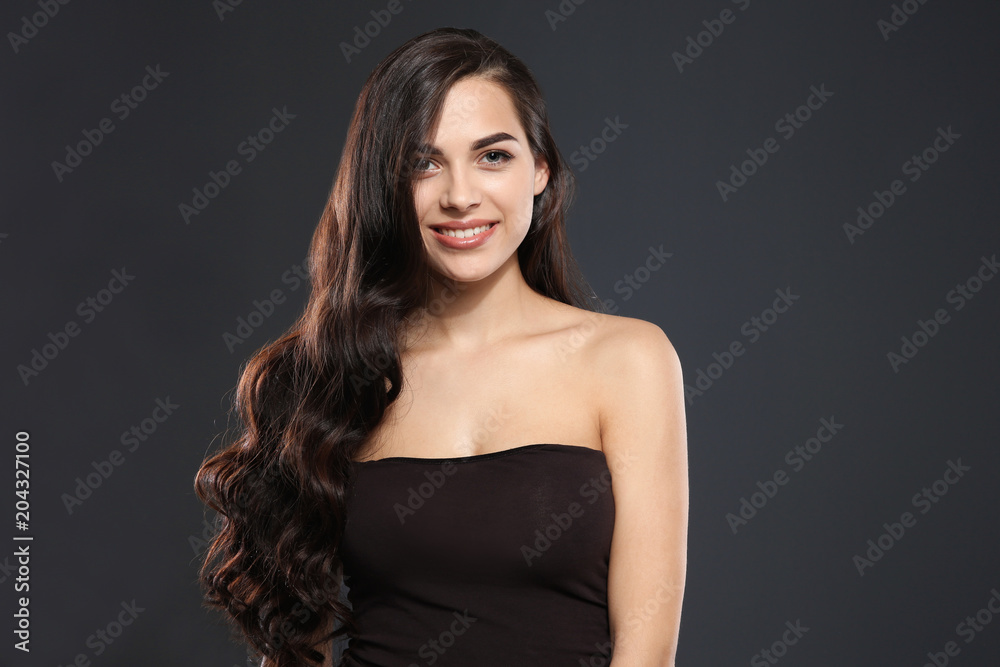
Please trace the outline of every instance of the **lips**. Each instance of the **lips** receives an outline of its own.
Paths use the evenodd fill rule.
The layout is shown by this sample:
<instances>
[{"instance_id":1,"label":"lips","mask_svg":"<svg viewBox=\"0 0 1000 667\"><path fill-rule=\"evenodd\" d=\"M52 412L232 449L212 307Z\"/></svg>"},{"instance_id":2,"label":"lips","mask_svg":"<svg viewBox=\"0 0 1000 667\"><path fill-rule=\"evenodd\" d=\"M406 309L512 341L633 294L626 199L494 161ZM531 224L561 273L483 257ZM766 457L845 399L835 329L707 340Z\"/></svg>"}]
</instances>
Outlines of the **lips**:
<instances>
[{"instance_id":1,"label":"lips","mask_svg":"<svg viewBox=\"0 0 1000 667\"><path fill-rule=\"evenodd\" d=\"M491 237L498 225L497 221L479 220L471 220L469 221L455 221L431 226L435 238L446 247L454 249L467 249L477 247L484 243Z\"/></svg>"},{"instance_id":2,"label":"lips","mask_svg":"<svg viewBox=\"0 0 1000 667\"><path fill-rule=\"evenodd\" d=\"M496 220L484 219L471 219L467 220L453 220L431 225L432 229L438 229L463 230L477 227L496 223Z\"/></svg>"},{"instance_id":3,"label":"lips","mask_svg":"<svg viewBox=\"0 0 1000 667\"><path fill-rule=\"evenodd\" d=\"M448 236L454 238L468 238L479 234L489 229L497 223L493 222L485 222L479 225L458 227L433 227L434 231Z\"/></svg>"}]
</instances>

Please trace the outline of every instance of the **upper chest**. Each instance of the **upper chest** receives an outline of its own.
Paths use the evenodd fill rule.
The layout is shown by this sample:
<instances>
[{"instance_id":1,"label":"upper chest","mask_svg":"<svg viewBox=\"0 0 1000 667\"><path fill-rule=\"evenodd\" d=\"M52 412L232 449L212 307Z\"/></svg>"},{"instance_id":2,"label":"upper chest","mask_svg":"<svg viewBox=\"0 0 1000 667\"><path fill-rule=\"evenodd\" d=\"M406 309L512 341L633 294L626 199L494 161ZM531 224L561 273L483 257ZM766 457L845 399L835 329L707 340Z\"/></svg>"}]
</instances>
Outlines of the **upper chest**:
<instances>
[{"instance_id":1,"label":"upper chest","mask_svg":"<svg viewBox=\"0 0 1000 667\"><path fill-rule=\"evenodd\" d=\"M535 443L571 444L600 449L600 370L595 367L586 348L580 344L579 333L571 330L473 354L420 353L403 355L403 386L399 396L370 437L363 459L396 456L439 458L477 455Z\"/></svg>"}]
</instances>

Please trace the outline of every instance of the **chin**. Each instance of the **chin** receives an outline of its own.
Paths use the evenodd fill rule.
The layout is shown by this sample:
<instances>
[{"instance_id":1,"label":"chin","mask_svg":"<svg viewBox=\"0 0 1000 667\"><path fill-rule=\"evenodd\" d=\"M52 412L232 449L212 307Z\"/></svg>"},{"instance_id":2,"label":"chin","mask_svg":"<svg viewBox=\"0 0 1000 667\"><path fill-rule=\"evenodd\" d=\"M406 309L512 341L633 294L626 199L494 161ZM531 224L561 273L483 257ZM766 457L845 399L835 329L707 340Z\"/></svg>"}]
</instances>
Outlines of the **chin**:
<instances>
[{"instance_id":1,"label":"chin","mask_svg":"<svg viewBox=\"0 0 1000 667\"><path fill-rule=\"evenodd\" d=\"M441 267L434 270L438 275L448 280L459 282L475 282L483 279L492 274L492 271L472 268L463 270L453 267Z\"/></svg>"}]
</instances>

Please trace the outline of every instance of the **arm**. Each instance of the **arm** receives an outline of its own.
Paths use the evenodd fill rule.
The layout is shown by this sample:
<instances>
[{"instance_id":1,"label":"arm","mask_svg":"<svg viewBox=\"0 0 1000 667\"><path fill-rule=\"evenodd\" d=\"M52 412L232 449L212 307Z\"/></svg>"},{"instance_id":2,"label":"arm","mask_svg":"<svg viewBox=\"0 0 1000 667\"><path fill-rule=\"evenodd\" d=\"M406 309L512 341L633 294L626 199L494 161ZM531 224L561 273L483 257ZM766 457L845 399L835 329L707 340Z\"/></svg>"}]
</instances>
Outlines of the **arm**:
<instances>
[{"instance_id":1,"label":"arm","mask_svg":"<svg viewBox=\"0 0 1000 667\"><path fill-rule=\"evenodd\" d=\"M672 344L657 325L631 318L623 318L600 346L598 366L602 373L600 406L602 443L611 471L616 516L610 558L608 586L609 621L614 646L611 667L674 667L686 570L688 507L688 475L685 413L681 365Z\"/></svg>"}]
</instances>

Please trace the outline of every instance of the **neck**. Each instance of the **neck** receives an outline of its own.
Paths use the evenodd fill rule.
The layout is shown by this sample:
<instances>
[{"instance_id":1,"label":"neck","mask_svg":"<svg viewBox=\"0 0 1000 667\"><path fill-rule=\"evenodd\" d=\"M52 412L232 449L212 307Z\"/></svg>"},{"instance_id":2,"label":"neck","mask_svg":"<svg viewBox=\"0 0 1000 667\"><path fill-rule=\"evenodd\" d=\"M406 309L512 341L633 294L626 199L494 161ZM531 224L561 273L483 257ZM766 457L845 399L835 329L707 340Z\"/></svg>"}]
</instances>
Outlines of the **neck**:
<instances>
[{"instance_id":1,"label":"neck","mask_svg":"<svg viewBox=\"0 0 1000 667\"><path fill-rule=\"evenodd\" d=\"M454 281L432 271L428 296L424 306L411 319L411 333L419 338L421 346L445 347L470 352L485 348L519 333L523 333L532 320L531 311L542 297L529 287L522 274L515 253L499 268L486 278L471 282Z\"/></svg>"}]
</instances>

